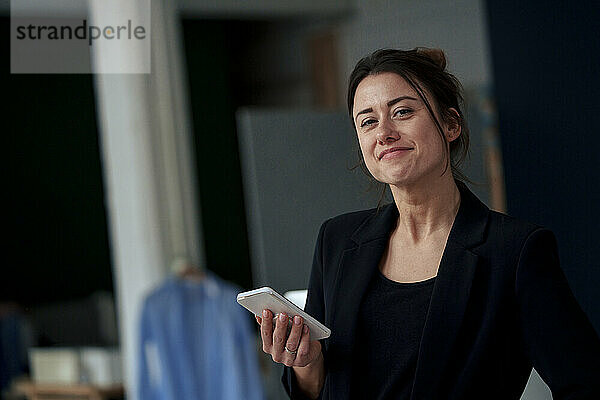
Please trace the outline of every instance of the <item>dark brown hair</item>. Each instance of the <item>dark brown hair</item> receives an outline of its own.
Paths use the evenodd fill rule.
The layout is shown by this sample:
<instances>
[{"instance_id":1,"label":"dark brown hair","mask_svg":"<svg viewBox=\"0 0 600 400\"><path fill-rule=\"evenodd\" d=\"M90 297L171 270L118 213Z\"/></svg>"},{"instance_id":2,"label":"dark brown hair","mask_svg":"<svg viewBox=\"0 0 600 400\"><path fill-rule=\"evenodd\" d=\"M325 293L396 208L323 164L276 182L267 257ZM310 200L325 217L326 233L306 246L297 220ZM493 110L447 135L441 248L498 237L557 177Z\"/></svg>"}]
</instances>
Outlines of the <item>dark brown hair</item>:
<instances>
[{"instance_id":1,"label":"dark brown hair","mask_svg":"<svg viewBox=\"0 0 600 400\"><path fill-rule=\"evenodd\" d=\"M441 49L416 48L411 50L380 49L361 59L356 65L350 76L347 95L348 111L353 124L353 107L356 90L361 81L368 76L386 72L394 73L402 77L415 91L424 103L437 127L438 132L446 150L446 167L443 172L450 166L454 178L463 181L470 181L460 170L459 167L469 153L469 134L462 108L464 102L462 92L462 86L455 76L446 71L446 57ZM445 123L454 123L460 125L461 133L454 141L450 142L449 151L441 124L434 112L434 107ZM371 177L365 165L362 153L359 145L358 152L360 161L358 165ZM387 186L382 184L379 203L381 204ZM431 95L434 105L430 104L425 95L425 91ZM456 109L458 116L449 109Z\"/></svg>"}]
</instances>

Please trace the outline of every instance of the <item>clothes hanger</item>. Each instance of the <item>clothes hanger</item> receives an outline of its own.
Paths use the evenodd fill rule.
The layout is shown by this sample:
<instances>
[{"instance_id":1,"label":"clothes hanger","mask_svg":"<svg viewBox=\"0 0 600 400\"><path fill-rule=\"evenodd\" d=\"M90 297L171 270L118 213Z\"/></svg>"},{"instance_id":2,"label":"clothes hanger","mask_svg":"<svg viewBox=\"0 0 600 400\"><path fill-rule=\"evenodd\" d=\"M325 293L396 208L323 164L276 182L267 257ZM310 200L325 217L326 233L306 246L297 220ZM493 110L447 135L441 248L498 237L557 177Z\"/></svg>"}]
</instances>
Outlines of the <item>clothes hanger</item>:
<instances>
[{"instance_id":1,"label":"clothes hanger","mask_svg":"<svg viewBox=\"0 0 600 400\"><path fill-rule=\"evenodd\" d=\"M188 259L183 257L177 257L172 264L172 270L176 277L180 279L197 282L202 282L206 277L205 273L201 268L194 264Z\"/></svg>"}]
</instances>

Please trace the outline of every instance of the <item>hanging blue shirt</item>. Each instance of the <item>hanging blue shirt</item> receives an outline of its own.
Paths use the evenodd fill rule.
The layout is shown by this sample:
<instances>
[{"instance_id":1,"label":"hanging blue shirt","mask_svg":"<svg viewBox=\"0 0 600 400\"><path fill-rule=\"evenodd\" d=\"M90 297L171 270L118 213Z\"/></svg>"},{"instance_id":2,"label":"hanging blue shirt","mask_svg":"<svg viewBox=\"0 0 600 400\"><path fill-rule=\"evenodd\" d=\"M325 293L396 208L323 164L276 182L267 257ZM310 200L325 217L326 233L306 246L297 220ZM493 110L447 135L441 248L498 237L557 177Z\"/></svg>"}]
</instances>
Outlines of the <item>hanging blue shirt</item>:
<instances>
[{"instance_id":1,"label":"hanging blue shirt","mask_svg":"<svg viewBox=\"0 0 600 400\"><path fill-rule=\"evenodd\" d=\"M263 400L262 382L257 359L257 342L250 324L249 314L235 302L238 288L207 272L206 278L199 282L171 277L147 297L144 303L141 320L139 400L241 400Z\"/></svg>"}]
</instances>

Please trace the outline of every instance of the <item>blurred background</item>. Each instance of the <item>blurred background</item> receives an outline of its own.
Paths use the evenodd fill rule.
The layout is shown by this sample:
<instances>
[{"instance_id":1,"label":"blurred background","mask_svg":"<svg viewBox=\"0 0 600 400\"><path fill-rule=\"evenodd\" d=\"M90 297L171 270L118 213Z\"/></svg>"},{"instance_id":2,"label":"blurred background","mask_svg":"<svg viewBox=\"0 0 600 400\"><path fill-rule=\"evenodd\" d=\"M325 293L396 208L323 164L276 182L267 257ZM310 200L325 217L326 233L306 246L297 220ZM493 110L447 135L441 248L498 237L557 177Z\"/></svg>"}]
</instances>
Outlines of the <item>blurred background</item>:
<instances>
[{"instance_id":1,"label":"blurred background","mask_svg":"<svg viewBox=\"0 0 600 400\"><path fill-rule=\"evenodd\" d=\"M140 399L167 398L177 392L184 398L284 398L278 370L261 352L252 316L235 303L235 292L267 285L281 292L306 288L315 240L322 221L343 212L374 207L378 200L356 163L356 141L344 102L347 78L357 60L378 48L441 47L446 53L450 69L463 84L473 147L465 171L476 184L470 187L489 207L552 229L558 238L561 264L576 297L598 332L600 328L600 251L597 228L600 224L600 173L596 165L600 119L600 43L597 39L599 7L597 2L458 0L387 1L323 0L218 0L151 0L151 74L10 74L10 3L0 1L2 40L1 88L8 91L3 119L10 125L4 138L5 214L4 266L0 282L0 386L4 399L45 395ZM107 2L100 11L80 1L40 1L38 12L79 19L102 13L117 15L131 2ZM523 399L550 399L549 391L534 373ZM127 63L132 54L108 54L100 46L90 49L90 64L109 56ZM186 377L201 383L164 390L165 382ZM204 359L220 360L207 367Z\"/></svg>"}]
</instances>

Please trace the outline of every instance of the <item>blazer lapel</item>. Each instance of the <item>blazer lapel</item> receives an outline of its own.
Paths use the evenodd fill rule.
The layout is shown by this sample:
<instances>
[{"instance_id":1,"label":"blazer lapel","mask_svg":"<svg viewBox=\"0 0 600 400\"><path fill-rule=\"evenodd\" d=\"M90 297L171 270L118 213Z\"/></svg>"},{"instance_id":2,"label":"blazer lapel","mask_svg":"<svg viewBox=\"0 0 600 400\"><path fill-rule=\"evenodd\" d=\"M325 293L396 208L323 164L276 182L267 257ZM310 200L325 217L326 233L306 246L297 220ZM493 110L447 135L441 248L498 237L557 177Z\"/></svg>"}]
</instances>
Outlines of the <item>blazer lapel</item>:
<instances>
[{"instance_id":1,"label":"blazer lapel","mask_svg":"<svg viewBox=\"0 0 600 400\"><path fill-rule=\"evenodd\" d=\"M414 400L434 398L437 387L446 365L463 319L478 261L478 256L469 249L483 241L489 209L474 196L463 183L456 181L461 193L461 204L452 228L442 257L433 291L421 341L411 399Z\"/></svg>"},{"instance_id":2,"label":"blazer lapel","mask_svg":"<svg viewBox=\"0 0 600 400\"><path fill-rule=\"evenodd\" d=\"M448 241L437 276L421 340L411 399L432 399L440 377L447 362L462 321L476 268L478 257L455 242Z\"/></svg>"},{"instance_id":3,"label":"blazer lapel","mask_svg":"<svg viewBox=\"0 0 600 400\"><path fill-rule=\"evenodd\" d=\"M350 398L350 384L352 371L348 367L353 361L357 319L361 302L374 272L377 268L387 244L390 233L395 225L398 215L397 209L393 203L382 208L379 213L370 217L354 232L352 239L355 245L345 250L342 255L335 286L337 288L332 305L332 335L328 352L330 389L335 398Z\"/></svg>"}]
</instances>

